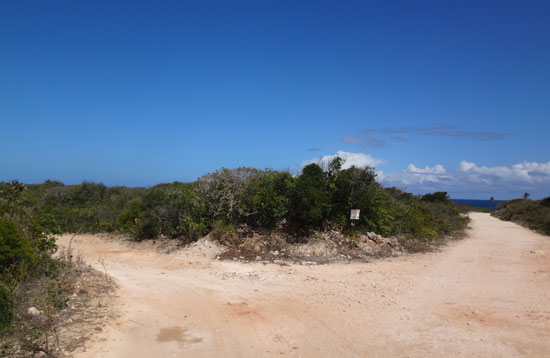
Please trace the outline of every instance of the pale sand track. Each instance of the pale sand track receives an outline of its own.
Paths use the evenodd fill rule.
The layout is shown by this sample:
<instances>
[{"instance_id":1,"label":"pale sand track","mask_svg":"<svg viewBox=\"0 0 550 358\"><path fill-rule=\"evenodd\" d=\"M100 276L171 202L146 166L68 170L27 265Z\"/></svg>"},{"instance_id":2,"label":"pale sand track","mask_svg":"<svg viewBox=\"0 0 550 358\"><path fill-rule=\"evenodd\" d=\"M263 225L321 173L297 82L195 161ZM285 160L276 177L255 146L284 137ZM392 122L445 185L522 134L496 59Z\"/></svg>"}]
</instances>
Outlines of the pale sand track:
<instances>
[{"instance_id":1,"label":"pale sand track","mask_svg":"<svg viewBox=\"0 0 550 358\"><path fill-rule=\"evenodd\" d=\"M170 254L158 253L145 243L130 250L128 244L89 235L76 236L73 246L96 268L103 271L103 265L121 287L115 307L121 317L108 325L108 329L90 340L86 352L77 353L77 357L407 357L550 357L550 238L541 236L515 224L500 221L485 214L473 213L469 237L449 245L436 253L412 255L369 263L339 264L317 266L245 264L236 262L221 262L184 250ZM64 236L59 243L66 244L71 236Z\"/></svg>"}]
</instances>

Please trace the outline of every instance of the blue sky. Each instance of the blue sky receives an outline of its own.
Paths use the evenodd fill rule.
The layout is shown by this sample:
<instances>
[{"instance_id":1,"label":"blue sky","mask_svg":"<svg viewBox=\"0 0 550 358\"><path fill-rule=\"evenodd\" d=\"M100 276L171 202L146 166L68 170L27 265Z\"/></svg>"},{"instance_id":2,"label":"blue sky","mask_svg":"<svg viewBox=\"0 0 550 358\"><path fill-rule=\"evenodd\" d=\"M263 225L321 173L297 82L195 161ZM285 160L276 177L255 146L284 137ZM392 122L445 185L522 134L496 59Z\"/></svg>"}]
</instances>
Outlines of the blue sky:
<instances>
[{"instance_id":1,"label":"blue sky","mask_svg":"<svg viewBox=\"0 0 550 358\"><path fill-rule=\"evenodd\" d=\"M376 1L261 1L126 1L0 1L0 176L0 180L16 179L29 183L52 179L74 184L86 180L113 185L152 185L160 182L189 181L221 167L249 166L297 171L308 161L340 153L356 165L375 165L383 185L394 185L416 193L446 189L454 198L514 198L528 191L535 197L550 196L550 29L548 1Z\"/></svg>"}]
</instances>

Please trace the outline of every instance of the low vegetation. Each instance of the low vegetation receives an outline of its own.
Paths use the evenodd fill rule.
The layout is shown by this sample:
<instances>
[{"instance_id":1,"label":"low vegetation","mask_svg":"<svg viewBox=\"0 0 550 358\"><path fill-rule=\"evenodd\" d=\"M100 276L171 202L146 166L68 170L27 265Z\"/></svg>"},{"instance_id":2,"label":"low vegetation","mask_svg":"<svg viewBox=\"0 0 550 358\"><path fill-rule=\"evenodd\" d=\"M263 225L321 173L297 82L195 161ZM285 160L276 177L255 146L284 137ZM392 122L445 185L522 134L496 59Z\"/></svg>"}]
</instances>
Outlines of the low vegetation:
<instances>
[{"instance_id":1,"label":"low vegetation","mask_svg":"<svg viewBox=\"0 0 550 358\"><path fill-rule=\"evenodd\" d=\"M68 185L55 181L47 181L41 184L29 185L20 194L20 209L32 212L42 232L81 232L96 233L103 232L127 235L139 240L163 237L178 239L185 243L192 242L215 229L215 236L225 241L230 235L222 235L220 231L234 232L241 224L260 231L282 231L295 241L305 241L312 232L334 229L350 234L373 232L386 236L399 236L414 240L432 240L446 236L463 228L466 223L459 206L452 203L445 192L430 194L421 197L406 193L396 188L383 188L377 181L373 168L341 168L342 160L337 158L323 169L315 163L304 167L300 175L294 176L285 171L260 170L252 168L222 169L199 178L196 182L161 184L148 188L108 187L102 184L84 182L78 185ZM360 209L360 220L349 221L350 209ZM0 183L0 190L9 191L16 183Z\"/></svg>"},{"instance_id":2,"label":"low vegetation","mask_svg":"<svg viewBox=\"0 0 550 358\"><path fill-rule=\"evenodd\" d=\"M83 275L93 275L90 268L81 262L74 262L70 252L64 255L52 256L57 250L54 236L61 233L61 227L56 221L55 217L30 200L39 199L24 185L17 182L0 184L0 357L18 357L41 356L58 357L63 356L58 330L64 318L69 319L70 314L66 310L69 301L75 293Z\"/></svg>"},{"instance_id":3,"label":"low vegetation","mask_svg":"<svg viewBox=\"0 0 550 358\"><path fill-rule=\"evenodd\" d=\"M550 235L550 197L540 200L530 200L527 192L523 199L517 199L499 203L496 211L492 215L503 220L516 222L531 229L546 235Z\"/></svg>"},{"instance_id":4,"label":"low vegetation","mask_svg":"<svg viewBox=\"0 0 550 358\"><path fill-rule=\"evenodd\" d=\"M467 219L444 192L416 196L394 188L384 188L377 182L373 168L342 168L342 160L337 158L324 168L316 164L307 165L297 177L283 171L246 168L222 169L199 178L196 182L161 184L148 188L108 187L102 184L85 182L78 185L68 185L55 181L47 181L41 184L24 185L16 181L0 183L0 338L0 353L7 355L41 354L55 357L59 352L59 338L56 330L63 312L76 289L76 284L84 266L75 265L70 254L53 256L56 250L55 236L63 232L109 233L126 235L138 240L161 238L177 239L182 243L190 243L207 234L227 247L235 255L246 254L241 248L249 244L251 258L260 253L272 258L291 257L289 247L324 237L335 247L343 247L342 256L352 257L354 247L364 246L363 254L373 242L382 243L382 236L390 237L388 249L399 245L410 251L425 250L448 236L461 231L467 224ZM360 209L360 219L349 220L350 209Z\"/></svg>"}]
</instances>

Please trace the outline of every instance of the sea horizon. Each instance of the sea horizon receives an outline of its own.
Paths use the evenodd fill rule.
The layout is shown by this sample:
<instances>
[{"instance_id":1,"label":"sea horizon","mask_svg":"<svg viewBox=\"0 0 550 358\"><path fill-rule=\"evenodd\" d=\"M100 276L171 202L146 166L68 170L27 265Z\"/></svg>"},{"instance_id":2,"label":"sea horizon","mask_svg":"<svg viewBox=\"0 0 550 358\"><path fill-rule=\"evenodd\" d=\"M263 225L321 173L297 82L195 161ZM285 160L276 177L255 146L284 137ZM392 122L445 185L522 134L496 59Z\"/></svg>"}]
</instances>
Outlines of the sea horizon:
<instances>
[{"instance_id":1,"label":"sea horizon","mask_svg":"<svg viewBox=\"0 0 550 358\"><path fill-rule=\"evenodd\" d=\"M494 200L472 199L450 199L453 201L462 204L466 204L471 206L474 207L487 209L496 210L497 206L500 202L507 201L505 200Z\"/></svg>"}]
</instances>

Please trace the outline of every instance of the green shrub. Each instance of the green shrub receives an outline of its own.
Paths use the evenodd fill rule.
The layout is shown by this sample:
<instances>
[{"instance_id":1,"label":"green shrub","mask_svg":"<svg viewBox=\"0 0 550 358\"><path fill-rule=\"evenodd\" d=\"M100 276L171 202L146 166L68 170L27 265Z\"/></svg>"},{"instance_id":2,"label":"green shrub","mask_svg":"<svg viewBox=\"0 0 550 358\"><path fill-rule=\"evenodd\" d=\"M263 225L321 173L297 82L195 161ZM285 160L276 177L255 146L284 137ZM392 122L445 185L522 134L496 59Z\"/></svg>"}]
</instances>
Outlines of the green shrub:
<instances>
[{"instance_id":1,"label":"green shrub","mask_svg":"<svg viewBox=\"0 0 550 358\"><path fill-rule=\"evenodd\" d=\"M450 201L450 199L447 193L448 192L435 192L433 193L429 193L422 196L422 201L431 202L446 202Z\"/></svg>"},{"instance_id":2,"label":"green shrub","mask_svg":"<svg viewBox=\"0 0 550 358\"><path fill-rule=\"evenodd\" d=\"M136 236L137 239L153 239L158 237L161 233L161 226L160 219L157 213L153 210L147 210L142 213L138 222L138 230Z\"/></svg>"},{"instance_id":3,"label":"green shrub","mask_svg":"<svg viewBox=\"0 0 550 358\"><path fill-rule=\"evenodd\" d=\"M204 220L198 221L200 222L195 222L191 216L184 215L179 218L178 224L175 229L179 238L184 238L186 242L191 242L195 241L207 233L208 228Z\"/></svg>"},{"instance_id":4,"label":"green shrub","mask_svg":"<svg viewBox=\"0 0 550 358\"><path fill-rule=\"evenodd\" d=\"M231 224L228 224L221 220L218 220L214 222L212 230L210 234L211 238L223 244L231 245L236 243L237 236L235 227Z\"/></svg>"},{"instance_id":5,"label":"green shrub","mask_svg":"<svg viewBox=\"0 0 550 358\"><path fill-rule=\"evenodd\" d=\"M548 205L549 201L547 197L545 199L538 201L523 199L517 199L499 203L497 210L492 215L507 221L513 221L546 235L550 235L550 208Z\"/></svg>"},{"instance_id":6,"label":"green shrub","mask_svg":"<svg viewBox=\"0 0 550 358\"><path fill-rule=\"evenodd\" d=\"M0 217L0 273L5 272L8 270L13 270L13 268L24 267L36 261L37 256L33 249L31 243L20 229L16 223L5 218Z\"/></svg>"},{"instance_id":7,"label":"green shrub","mask_svg":"<svg viewBox=\"0 0 550 358\"><path fill-rule=\"evenodd\" d=\"M325 173L319 165L315 164L310 164L303 168L301 175L297 178L295 184L291 199L290 218L292 222L296 225L302 226L306 228L320 225L323 220L327 218L331 208L331 195L325 179Z\"/></svg>"},{"instance_id":8,"label":"green shrub","mask_svg":"<svg viewBox=\"0 0 550 358\"><path fill-rule=\"evenodd\" d=\"M417 249L412 250L423 250L435 239L449 235L453 233L462 231L466 226L469 219L461 214L462 209L459 205L449 200L446 193L442 192L434 196L440 200L430 200L434 197L432 195L429 200L423 200L425 196L421 198L394 188L388 188L384 190L389 196L392 206L391 212L394 217L394 233L413 239L406 242Z\"/></svg>"},{"instance_id":9,"label":"green shrub","mask_svg":"<svg viewBox=\"0 0 550 358\"><path fill-rule=\"evenodd\" d=\"M243 215L243 221L253 225L261 227L272 228L283 219L287 217L294 182L292 177L288 172L264 171L261 175L251 180L248 185L243 201L243 207L245 212Z\"/></svg>"},{"instance_id":10,"label":"green shrub","mask_svg":"<svg viewBox=\"0 0 550 358\"><path fill-rule=\"evenodd\" d=\"M0 283L0 335L4 333L10 329L13 318L14 310L14 301L12 295L6 287Z\"/></svg>"},{"instance_id":11,"label":"green shrub","mask_svg":"<svg viewBox=\"0 0 550 358\"><path fill-rule=\"evenodd\" d=\"M459 213L444 191L419 197L393 188L384 189L377 181L373 167L341 169L343 161L337 157L324 168L316 164L305 166L298 178L280 171L249 168L223 169L203 176L193 183L175 183L160 184L150 188L107 187L103 184L85 183L66 186L58 182L47 181L42 184L26 186L16 182L0 183L0 216L16 219L35 251L51 251L52 244L43 233L76 232L110 232L127 234L137 239L146 239L164 236L190 242L211 231L223 241L229 240L236 226L246 224L258 230L285 229L288 240L305 239L309 232L330 227L342 229L347 232L361 232L372 231L386 236L397 235L413 238L445 236L464 227ZM349 217L350 209L360 209L360 220L354 221L352 226Z\"/></svg>"},{"instance_id":12,"label":"green shrub","mask_svg":"<svg viewBox=\"0 0 550 358\"><path fill-rule=\"evenodd\" d=\"M134 237L139 233L139 218L141 214L143 207L142 201L138 199L134 199L129 202L126 205L118 215L118 225L119 231L123 233L128 234Z\"/></svg>"}]
</instances>

